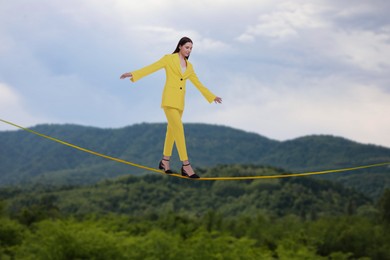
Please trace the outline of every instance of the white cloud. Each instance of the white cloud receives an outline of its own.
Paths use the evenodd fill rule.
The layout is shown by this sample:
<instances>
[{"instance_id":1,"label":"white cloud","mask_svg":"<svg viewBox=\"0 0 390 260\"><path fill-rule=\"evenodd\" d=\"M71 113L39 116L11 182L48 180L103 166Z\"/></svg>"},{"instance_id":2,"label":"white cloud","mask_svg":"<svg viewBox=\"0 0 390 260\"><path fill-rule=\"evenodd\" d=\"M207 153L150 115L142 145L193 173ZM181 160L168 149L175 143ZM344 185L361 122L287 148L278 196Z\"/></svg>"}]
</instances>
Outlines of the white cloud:
<instances>
[{"instance_id":1,"label":"white cloud","mask_svg":"<svg viewBox=\"0 0 390 260\"><path fill-rule=\"evenodd\" d=\"M133 28L135 29L137 35L142 35L142 38L148 42L152 42L153 46L157 46L162 42L163 46L154 48L154 50L158 49L161 53L164 49L165 51L169 45L171 51L175 48L177 43L181 37L185 36L189 37L193 40L195 49L197 53L209 53L228 52L231 48L228 44L218 40L202 36L202 34L196 31L192 30L178 30L170 27L154 26L137 26Z\"/></svg>"},{"instance_id":2,"label":"white cloud","mask_svg":"<svg viewBox=\"0 0 390 260\"><path fill-rule=\"evenodd\" d=\"M359 3L347 9L343 9L344 4L337 5L329 1L322 1L315 3L304 1L297 2L282 2L271 12L260 15L257 24L249 26L246 30L235 39L243 43L265 42L272 43L272 48L279 49L286 58L294 53L303 54L302 61L308 63L312 61L319 62L328 62L332 61L336 64L343 64L349 66L353 69L360 69L369 72L376 72L387 73L390 66L390 25L384 22L373 29L368 28L359 18L364 15L366 19L377 19L378 6L369 5L365 3Z\"/></svg>"},{"instance_id":3,"label":"white cloud","mask_svg":"<svg viewBox=\"0 0 390 260\"><path fill-rule=\"evenodd\" d=\"M327 26L327 22L319 15L327 9L319 4L308 3L305 1L294 2L282 2L277 5L274 11L267 13L260 14L256 25L251 25L244 33L237 37L237 40L244 42L250 40L255 37L259 36L282 39L299 36L299 30L307 28L317 29Z\"/></svg>"},{"instance_id":4,"label":"white cloud","mask_svg":"<svg viewBox=\"0 0 390 260\"><path fill-rule=\"evenodd\" d=\"M4 120L11 121L15 123L19 122L28 125L35 124L38 122L46 122L41 118L37 117L31 114L26 108L22 97L10 86L6 84L0 82L0 109L1 113L0 118ZM7 125L1 122L0 126L0 130L15 130L15 128L9 125Z\"/></svg>"},{"instance_id":5,"label":"white cloud","mask_svg":"<svg viewBox=\"0 0 390 260\"><path fill-rule=\"evenodd\" d=\"M246 32L242 34L235 39L238 41L244 43L251 43L255 41L255 39L254 34L253 36L250 32Z\"/></svg>"},{"instance_id":6,"label":"white cloud","mask_svg":"<svg viewBox=\"0 0 390 260\"><path fill-rule=\"evenodd\" d=\"M390 121L386 120L390 105L390 93L376 86L354 82L349 79L333 76L326 78L309 79L301 78L292 79L288 85L272 87L253 79L244 79L240 76L230 80L231 84L224 96L224 104L216 107L207 107L199 103L190 105L197 106L197 111L201 110L199 114L185 116L188 121L205 121L209 123L226 124L226 122L237 128L257 132L268 137L280 140L290 139L314 133L338 135L364 143L390 144L390 136L385 133L390 133ZM189 109L189 113L195 113L194 109Z\"/></svg>"},{"instance_id":7,"label":"white cloud","mask_svg":"<svg viewBox=\"0 0 390 260\"><path fill-rule=\"evenodd\" d=\"M0 94L1 92L0 99L0 107L2 111L7 110L8 110L9 107L19 103L20 101L18 96L10 87L3 83L0 83Z\"/></svg>"},{"instance_id":8,"label":"white cloud","mask_svg":"<svg viewBox=\"0 0 390 260\"><path fill-rule=\"evenodd\" d=\"M383 28L384 32L373 32L364 30L342 31L336 31L332 33L328 33L333 41L333 48L327 49L328 55L332 55L336 56L345 62L358 67L364 70L380 72L384 71L388 72L390 67L390 27Z\"/></svg>"},{"instance_id":9,"label":"white cloud","mask_svg":"<svg viewBox=\"0 0 390 260\"><path fill-rule=\"evenodd\" d=\"M164 115L159 112L161 89L164 83L164 73L153 75L135 84L117 79L121 73L139 68L158 59L164 54L172 52L180 37L189 35L194 41L194 49L191 59L202 82L224 99L224 105L207 107L201 95L188 91L185 121L217 123L257 132L273 138L283 139L316 133L336 134L362 141L390 145L388 138L389 126L383 118L383 111L389 111L389 99L390 21L386 12L390 4L377 0L370 2L358 0L353 3L333 0L299 1L220 0L212 1L157 0L133 1L118 0L108 1L34 1L21 0L0 2L0 72L1 91L8 94L7 100L14 100L10 105L0 105L2 111L13 108L7 115L27 123L52 122L66 122L113 127L142 122L165 121Z\"/></svg>"}]
</instances>

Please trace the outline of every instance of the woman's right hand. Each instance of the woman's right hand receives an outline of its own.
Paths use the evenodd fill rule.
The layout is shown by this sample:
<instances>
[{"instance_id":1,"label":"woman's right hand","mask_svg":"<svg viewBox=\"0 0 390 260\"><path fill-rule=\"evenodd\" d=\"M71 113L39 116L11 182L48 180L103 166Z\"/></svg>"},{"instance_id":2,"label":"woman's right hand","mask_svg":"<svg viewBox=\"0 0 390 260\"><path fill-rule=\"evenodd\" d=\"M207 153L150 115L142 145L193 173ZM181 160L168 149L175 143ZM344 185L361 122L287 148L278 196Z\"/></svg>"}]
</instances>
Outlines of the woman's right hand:
<instances>
[{"instance_id":1,"label":"woman's right hand","mask_svg":"<svg viewBox=\"0 0 390 260\"><path fill-rule=\"evenodd\" d=\"M214 102L217 103L222 103L222 98L221 98L217 96L216 98L215 96Z\"/></svg>"},{"instance_id":2,"label":"woman's right hand","mask_svg":"<svg viewBox=\"0 0 390 260\"><path fill-rule=\"evenodd\" d=\"M125 73L120 76L120 79L124 79L128 77L132 78L132 74L129 72L127 73Z\"/></svg>"}]
</instances>

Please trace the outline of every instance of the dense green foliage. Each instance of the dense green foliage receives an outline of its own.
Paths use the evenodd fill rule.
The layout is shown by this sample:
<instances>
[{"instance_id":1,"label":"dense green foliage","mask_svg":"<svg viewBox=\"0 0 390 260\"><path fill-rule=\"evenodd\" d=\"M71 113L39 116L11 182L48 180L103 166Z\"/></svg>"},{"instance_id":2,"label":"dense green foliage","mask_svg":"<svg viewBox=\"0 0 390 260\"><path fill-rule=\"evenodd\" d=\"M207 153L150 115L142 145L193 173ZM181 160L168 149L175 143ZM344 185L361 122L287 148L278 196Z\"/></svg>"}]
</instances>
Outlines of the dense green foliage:
<instances>
[{"instance_id":1,"label":"dense green foliage","mask_svg":"<svg viewBox=\"0 0 390 260\"><path fill-rule=\"evenodd\" d=\"M260 215L227 219L213 212L197 218L172 214L159 215L157 219L131 217L120 215L111 215L81 219L68 218L43 220L27 226L6 217L0 218L0 259L51 259L55 260L80 259L197 259L283 259L287 260L296 259L389 259L390 255L390 236L381 223L355 216L329 217L314 221L303 221L294 216L272 219Z\"/></svg>"},{"instance_id":2,"label":"dense green foliage","mask_svg":"<svg viewBox=\"0 0 390 260\"><path fill-rule=\"evenodd\" d=\"M390 149L376 146L359 144L342 138L330 136L309 136L288 141L280 142L268 139L260 135L222 126L199 124L186 124L185 127L189 153L196 167L208 167L223 164L244 164L269 165L297 172L340 168L380 162L390 161ZM144 174L145 171L117 163L70 148L24 131L2 131L0 135L0 186L12 184L40 183L62 185L74 185L95 183L103 179L131 173L137 175ZM34 130L95 151L141 164L153 167L157 167L161 154L165 132L165 124L139 124L119 129L103 129L73 125L40 125L33 128ZM372 169L359 171L326 175L329 179L339 181L348 186L353 187L373 198L378 198L385 189L390 187L390 167L381 167ZM176 154L172 160L174 168L178 168L179 164Z\"/></svg>"},{"instance_id":3,"label":"dense green foliage","mask_svg":"<svg viewBox=\"0 0 390 260\"><path fill-rule=\"evenodd\" d=\"M26 188L9 187L0 189L0 259L203 259L379 259L390 259L390 224L389 216L390 190L386 191L377 204L354 191L328 181L306 178L228 182L198 182L154 174L140 177L128 176L104 181L94 185L78 187L72 186L61 187L33 186ZM273 168L235 165L218 167L203 171L202 175L221 175L280 174L279 170Z\"/></svg>"},{"instance_id":4,"label":"dense green foliage","mask_svg":"<svg viewBox=\"0 0 390 260\"><path fill-rule=\"evenodd\" d=\"M151 174L140 177L128 176L110 180L106 180L93 186L77 187L63 187L33 186L30 190L14 188L4 188L0 190L0 198L6 199L10 202L9 211L23 222L27 223L35 221L28 219L30 215L39 216L38 211L48 211L55 215L58 211L62 215L82 216L91 212L102 214L113 212L121 214L142 215L158 215L168 212L177 212L193 216L200 215L210 210L215 210L226 216L255 215L260 211L268 215L276 217L293 214L305 219L315 219L321 216L332 215L354 214L359 211L363 214L370 214L372 210L372 201L359 193L328 181L313 179L309 177L247 181L193 181L155 174ZM200 171L203 176L219 176L266 175L281 174L279 170L273 168L235 165L227 165ZM28 206L29 210L23 210Z\"/></svg>"}]
</instances>

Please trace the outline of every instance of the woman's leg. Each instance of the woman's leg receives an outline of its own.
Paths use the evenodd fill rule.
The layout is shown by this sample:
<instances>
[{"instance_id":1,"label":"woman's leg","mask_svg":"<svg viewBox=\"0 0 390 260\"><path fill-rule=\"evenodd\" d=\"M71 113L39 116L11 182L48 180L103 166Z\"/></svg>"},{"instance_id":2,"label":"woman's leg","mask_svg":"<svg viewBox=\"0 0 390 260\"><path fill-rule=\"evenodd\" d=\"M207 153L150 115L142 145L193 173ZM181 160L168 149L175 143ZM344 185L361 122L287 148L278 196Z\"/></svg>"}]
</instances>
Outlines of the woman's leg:
<instances>
[{"instance_id":1,"label":"woman's leg","mask_svg":"<svg viewBox=\"0 0 390 260\"><path fill-rule=\"evenodd\" d=\"M165 169L170 169L170 166L169 161L172 154L174 144L175 140L174 138L173 131L171 128L169 123L168 122L167 127L165 139L163 153L163 157L162 164L163 164ZM182 112L183 113L181 110L180 116L182 116Z\"/></svg>"},{"instance_id":2,"label":"woman's leg","mask_svg":"<svg viewBox=\"0 0 390 260\"><path fill-rule=\"evenodd\" d=\"M179 155L181 161L187 161L188 159L184 133L184 128L181 119L183 111L173 108L164 107L164 111L168 122L163 154L165 157L169 157L172 155L173 145L175 142Z\"/></svg>"},{"instance_id":3,"label":"woman's leg","mask_svg":"<svg viewBox=\"0 0 390 260\"><path fill-rule=\"evenodd\" d=\"M171 157L175 140L174 138L173 131L170 126L171 125L167 124L166 136L165 137L164 147L163 154L165 159L169 159Z\"/></svg>"},{"instance_id":4,"label":"woman's leg","mask_svg":"<svg viewBox=\"0 0 390 260\"><path fill-rule=\"evenodd\" d=\"M195 176L199 178L194 172L191 166L188 161L188 157L187 152L183 125L181 119L183 111L173 108L164 107L164 111L166 115L168 123L166 137L164 147L164 158L169 159L172 153L173 145L175 142L179 155L180 159L183 163L182 170L184 170L186 174L192 178ZM170 165L165 165L168 167Z\"/></svg>"}]
</instances>

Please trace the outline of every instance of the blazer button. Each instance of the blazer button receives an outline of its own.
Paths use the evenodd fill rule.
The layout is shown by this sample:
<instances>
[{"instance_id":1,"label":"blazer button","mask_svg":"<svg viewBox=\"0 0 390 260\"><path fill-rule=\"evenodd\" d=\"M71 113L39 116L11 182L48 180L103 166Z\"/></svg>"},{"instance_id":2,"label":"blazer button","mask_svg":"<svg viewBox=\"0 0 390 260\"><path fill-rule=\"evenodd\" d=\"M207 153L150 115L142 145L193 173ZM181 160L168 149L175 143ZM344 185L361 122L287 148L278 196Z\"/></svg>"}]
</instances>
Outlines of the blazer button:
<instances>
[{"instance_id":1,"label":"blazer button","mask_svg":"<svg viewBox=\"0 0 390 260\"><path fill-rule=\"evenodd\" d=\"M183 79L184 78L179 79L182 81Z\"/></svg>"},{"instance_id":2,"label":"blazer button","mask_svg":"<svg viewBox=\"0 0 390 260\"><path fill-rule=\"evenodd\" d=\"M179 88L182 89L182 87Z\"/></svg>"}]
</instances>

